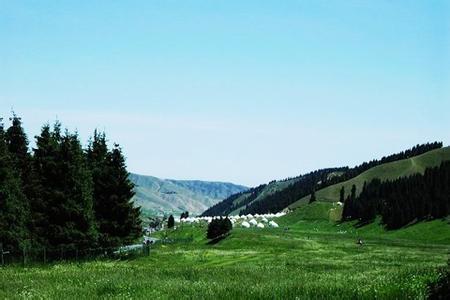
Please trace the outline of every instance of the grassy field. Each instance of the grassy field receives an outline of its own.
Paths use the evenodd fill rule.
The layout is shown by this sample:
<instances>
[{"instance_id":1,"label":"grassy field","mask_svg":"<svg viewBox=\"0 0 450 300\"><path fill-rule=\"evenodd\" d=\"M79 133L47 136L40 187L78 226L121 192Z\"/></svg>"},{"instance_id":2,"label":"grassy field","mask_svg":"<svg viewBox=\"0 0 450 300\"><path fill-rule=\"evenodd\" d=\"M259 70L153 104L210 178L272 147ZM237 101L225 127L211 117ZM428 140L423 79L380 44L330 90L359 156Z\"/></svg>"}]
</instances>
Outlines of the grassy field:
<instances>
[{"instance_id":1,"label":"grassy field","mask_svg":"<svg viewBox=\"0 0 450 300\"><path fill-rule=\"evenodd\" d=\"M235 228L229 237L215 245L206 245L205 226L191 225L168 232L170 238L194 236L194 242L185 244L159 245L152 249L150 256L128 261L101 261L81 263L62 263L50 266L25 268L16 266L5 267L0 272L0 298L5 299L43 298L66 299L102 298L131 299L274 299L380 298L385 299L420 299L426 296L428 283L438 279L437 267L445 265L450 245L450 227L447 221L435 221L422 223L399 231L385 232L377 223L356 229L350 224L333 224L326 220L324 211L329 208L315 204L308 213L297 211L277 220L282 225L276 229L247 229ZM356 238L363 238L363 247L356 244Z\"/></svg>"},{"instance_id":2,"label":"grassy field","mask_svg":"<svg viewBox=\"0 0 450 300\"><path fill-rule=\"evenodd\" d=\"M427 167L439 166L442 161L450 160L450 147L446 147L439 149L433 150L418 156L390 163L383 164L370 169L356 177L349 180L320 190L316 192L316 198L320 201L324 201L335 202L339 200L339 193L342 186L345 188L346 194L350 193L352 185L355 184L358 194L361 190L365 181L368 182L375 178L379 178L383 180L390 180L418 173L423 173ZM289 208L295 208L308 202L310 198L309 195L290 205Z\"/></svg>"}]
</instances>

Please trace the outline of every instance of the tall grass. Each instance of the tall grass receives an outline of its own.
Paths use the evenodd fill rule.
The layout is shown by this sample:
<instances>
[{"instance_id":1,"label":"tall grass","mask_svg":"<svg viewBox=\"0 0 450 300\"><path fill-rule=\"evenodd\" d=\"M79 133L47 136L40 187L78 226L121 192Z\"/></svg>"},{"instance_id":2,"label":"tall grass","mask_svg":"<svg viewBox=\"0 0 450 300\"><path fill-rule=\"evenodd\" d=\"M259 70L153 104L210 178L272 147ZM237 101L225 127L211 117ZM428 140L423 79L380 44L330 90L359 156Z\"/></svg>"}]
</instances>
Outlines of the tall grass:
<instances>
[{"instance_id":1,"label":"tall grass","mask_svg":"<svg viewBox=\"0 0 450 300\"><path fill-rule=\"evenodd\" d=\"M290 230L278 229L235 229L228 238L213 246L207 245L204 237L205 227L185 226L169 233L169 237L178 238L193 236L193 243L159 245L151 250L150 256L127 261L99 261L80 263L55 264L44 267L7 267L0 270L0 298L17 299L81 299L90 298L113 299L373 299L421 299L426 297L428 284L438 280L437 267L445 265L447 260L449 245L414 239L414 235L405 235L402 240L371 230L343 234L341 228L323 221L291 224ZM444 235L447 224L435 222L425 225L432 226ZM361 247L355 244L355 235L364 237L365 245Z\"/></svg>"}]
</instances>

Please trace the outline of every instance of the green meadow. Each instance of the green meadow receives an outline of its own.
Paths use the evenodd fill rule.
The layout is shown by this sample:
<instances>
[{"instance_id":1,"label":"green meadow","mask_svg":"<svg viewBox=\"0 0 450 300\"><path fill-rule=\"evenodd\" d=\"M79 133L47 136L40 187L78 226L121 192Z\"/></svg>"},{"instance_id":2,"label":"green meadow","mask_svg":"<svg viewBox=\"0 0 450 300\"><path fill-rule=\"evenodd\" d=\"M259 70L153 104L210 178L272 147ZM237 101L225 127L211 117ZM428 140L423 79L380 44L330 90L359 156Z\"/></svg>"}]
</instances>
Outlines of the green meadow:
<instances>
[{"instance_id":1,"label":"green meadow","mask_svg":"<svg viewBox=\"0 0 450 300\"><path fill-rule=\"evenodd\" d=\"M208 245L205 236L206 224L181 225L175 230L160 232L159 236L166 234L172 239L194 237L193 242L187 243L157 245L152 248L149 256L128 260L113 260L78 263L65 262L51 265L30 267L8 266L0 270L0 299L77 299L92 298L115 299L338 299L424 299L427 294L427 286L437 280L439 275L438 268L445 266L449 257L450 241L450 227L447 219L424 222L398 231L386 232L377 222L361 228L356 228L351 223L339 224L329 222L324 212L329 209L331 204L316 203L308 211L298 210L277 220L281 228L249 229L235 228L227 238L214 245ZM357 245L357 239L363 239L363 246Z\"/></svg>"}]
</instances>

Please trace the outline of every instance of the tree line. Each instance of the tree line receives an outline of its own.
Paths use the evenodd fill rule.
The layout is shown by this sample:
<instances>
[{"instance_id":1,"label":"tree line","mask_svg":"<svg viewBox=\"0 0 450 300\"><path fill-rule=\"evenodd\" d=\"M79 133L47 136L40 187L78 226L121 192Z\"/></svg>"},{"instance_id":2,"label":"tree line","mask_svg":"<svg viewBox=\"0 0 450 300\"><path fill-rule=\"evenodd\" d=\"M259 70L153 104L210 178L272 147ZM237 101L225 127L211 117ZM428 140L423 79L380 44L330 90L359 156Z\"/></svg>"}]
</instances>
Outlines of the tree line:
<instances>
[{"instance_id":1,"label":"tree line","mask_svg":"<svg viewBox=\"0 0 450 300\"><path fill-rule=\"evenodd\" d=\"M416 156L432 150L442 148L442 142L433 142L414 146L410 149L398 153L383 157L381 159L363 163L352 168L346 167L322 169L295 177L295 181L286 188L269 195L258 201L253 201L262 191L268 185L262 185L249 191L254 193L255 191L259 194L250 198L245 198L251 200L236 204L233 202L242 195L249 192L245 192L233 195L204 212L203 215L226 215L233 211L238 207L245 205L245 207L239 214L272 213L280 211L293 203L306 196L311 195L310 202L316 201L315 192L326 187L346 181L357 176L373 167L383 164Z\"/></svg>"},{"instance_id":2,"label":"tree line","mask_svg":"<svg viewBox=\"0 0 450 300\"><path fill-rule=\"evenodd\" d=\"M44 124L39 135L35 137L35 146L30 152L28 139L22 126L21 118L13 114L10 125L6 130L0 118L0 241L4 249L18 249L24 247L45 247L50 249L63 246L90 247L112 247L133 242L141 233L140 208L133 207L133 185L129 179L124 157L121 148L116 143L110 150L104 133L95 131L85 150L82 146L78 134L63 130L59 121L52 125Z\"/></svg>"},{"instance_id":3,"label":"tree line","mask_svg":"<svg viewBox=\"0 0 450 300\"><path fill-rule=\"evenodd\" d=\"M240 192L232 195L226 199L214 205L201 214L201 216L217 216L228 215L236 209L251 202L257 198L265 188L268 184L262 184L257 187L251 188L245 191ZM234 203L237 199L245 195L244 199L238 203Z\"/></svg>"},{"instance_id":4,"label":"tree line","mask_svg":"<svg viewBox=\"0 0 450 300\"><path fill-rule=\"evenodd\" d=\"M427 168L423 174L417 174L393 180L383 181L374 178L369 184L364 183L363 189L358 197L355 196L355 186L352 190L352 194L344 201L343 216L343 220L357 220L362 224L373 221L377 215L381 215L383 224L389 229L397 229L414 222L426 219L430 219L443 218L450 214L450 161L445 161L439 167Z\"/></svg>"},{"instance_id":5,"label":"tree line","mask_svg":"<svg viewBox=\"0 0 450 300\"><path fill-rule=\"evenodd\" d=\"M360 165L356 166L352 168L348 168L341 176L332 178L326 182L327 186L332 185L351 179L368 170L374 167L379 165L409 158L423 154L432 150L439 149L443 147L443 142L433 142L431 143L419 144L411 148L401 152L387 156L383 157L378 160L372 160L368 162L365 162ZM320 188L327 187L324 186Z\"/></svg>"},{"instance_id":6,"label":"tree line","mask_svg":"<svg viewBox=\"0 0 450 300\"><path fill-rule=\"evenodd\" d=\"M300 199L312 193L317 187L319 182L324 182L329 178L331 173L342 172L343 168L329 168L327 169L323 169L311 172L300 177L286 188L269 195L259 201L253 202L246 206L245 209L240 212L240 214L254 214L275 213L280 211Z\"/></svg>"}]
</instances>

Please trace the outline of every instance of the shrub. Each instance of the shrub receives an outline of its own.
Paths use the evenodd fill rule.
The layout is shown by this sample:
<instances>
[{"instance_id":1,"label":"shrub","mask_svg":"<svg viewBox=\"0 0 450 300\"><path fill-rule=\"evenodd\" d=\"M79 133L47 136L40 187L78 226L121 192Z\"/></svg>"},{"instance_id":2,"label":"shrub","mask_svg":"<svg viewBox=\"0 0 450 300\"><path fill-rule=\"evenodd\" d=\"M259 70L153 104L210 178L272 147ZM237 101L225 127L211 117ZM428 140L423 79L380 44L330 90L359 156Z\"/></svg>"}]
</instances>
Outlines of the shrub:
<instances>
[{"instance_id":1,"label":"shrub","mask_svg":"<svg viewBox=\"0 0 450 300\"><path fill-rule=\"evenodd\" d=\"M175 224L175 221L173 215L170 215L168 219L168 228L173 228Z\"/></svg>"},{"instance_id":2,"label":"shrub","mask_svg":"<svg viewBox=\"0 0 450 300\"><path fill-rule=\"evenodd\" d=\"M227 218L222 218L218 219L215 219L210 222L208 226L207 234L207 238L210 239L214 239L219 237L227 233L232 229L232 225L231 221Z\"/></svg>"}]
</instances>

